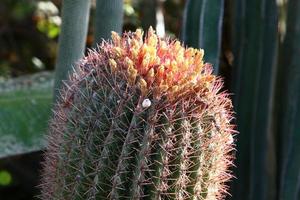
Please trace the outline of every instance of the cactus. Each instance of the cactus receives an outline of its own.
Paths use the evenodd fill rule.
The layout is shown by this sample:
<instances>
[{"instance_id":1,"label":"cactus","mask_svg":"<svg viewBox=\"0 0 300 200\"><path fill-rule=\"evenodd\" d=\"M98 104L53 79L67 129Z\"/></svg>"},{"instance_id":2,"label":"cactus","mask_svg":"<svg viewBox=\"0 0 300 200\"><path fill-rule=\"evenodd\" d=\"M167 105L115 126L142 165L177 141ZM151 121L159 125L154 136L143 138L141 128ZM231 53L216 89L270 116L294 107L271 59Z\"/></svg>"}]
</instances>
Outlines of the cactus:
<instances>
[{"instance_id":1,"label":"cactus","mask_svg":"<svg viewBox=\"0 0 300 200\"><path fill-rule=\"evenodd\" d=\"M234 43L233 48L234 58L234 78L232 81L235 98L233 99L237 114L237 123L238 131L242 134L238 135L236 163L235 174L237 178L233 182L232 191L233 199L255 199L260 200L276 198L275 162L274 153L274 137L271 129L273 93L276 68L277 46L277 8L275 0L268 0L264 1L257 0L253 1L237 1L232 4L234 12L233 19L233 39Z\"/></svg>"},{"instance_id":2,"label":"cactus","mask_svg":"<svg viewBox=\"0 0 300 200\"><path fill-rule=\"evenodd\" d=\"M50 125L49 144L45 157L41 199L56 199L203 199L207 200L224 199L227 189L226 182L232 177L229 168L232 164L233 142L234 129L231 123L232 115L232 106L231 101L227 93L221 91L223 83L221 79L212 74L212 66L203 62L204 51L191 48L185 49L179 41L158 38L151 27L145 39L141 30L125 33L122 38L116 33L112 32L112 41L100 43L98 50L90 50L87 56L79 61L77 68L63 88Z\"/></svg>"},{"instance_id":3,"label":"cactus","mask_svg":"<svg viewBox=\"0 0 300 200\"><path fill-rule=\"evenodd\" d=\"M144 29L146 29L151 26L156 27L157 22L156 17L156 12L157 4L158 4L157 0L143 0L139 2L139 7L141 10L141 27Z\"/></svg>"},{"instance_id":4,"label":"cactus","mask_svg":"<svg viewBox=\"0 0 300 200\"><path fill-rule=\"evenodd\" d=\"M62 7L62 28L61 33L59 39L59 50L56 63L55 77L54 94L54 102L56 102L59 90L62 84L62 80L65 80L70 70L77 60L81 58L84 54L88 25L89 16L90 10L90 0L64 0Z\"/></svg>"},{"instance_id":5,"label":"cactus","mask_svg":"<svg viewBox=\"0 0 300 200\"><path fill-rule=\"evenodd\" d=\"M299 154L300 150L299 146L300 134L299 120L300 116L300 109L299 105L300 101L299 89L300 83L300 64L299 53L300 49L299 45L300 39L300 15L299 11L300 7L300 1L290 0L288 4L286 27L286 32L280 53L280 58L278 68L277 87L277 92L275 100L276 104L276 121L275 123L277 132L278 158L278 182L279 180L278 195L279 199L284 200L293 200L300 199L300 181L299 177L300 171L300 158Z\"/></svg>"},{"instance_id":6,"label":"cactus","mask_svg":"<svg viewBox=\"0 0 300 200\"><path fill-rule=\"evenodd\" d=\"M214 68L214 74L219 74L219 64L221 44L222 28L224 8L224 0L187 0L185 7L183 22L182 34L182 38L185 43L190 46L197 48L202 48L206 50L206 61L213 64Z\"/></svg>"},{"instance_id":7,"label":"cactus","mask_svg":"<svg viewBox=\"0 0 300 200\"><path fill-rule=\"evenodd\" d=\"M97 0L96 2L95 23L95 33L94 40L95 44L101 42L102 38L106 40L110 38L110 34L112 30L116 32L121 33L122 29L123 19L123 0Z\"/></svg>"}]
</instances>

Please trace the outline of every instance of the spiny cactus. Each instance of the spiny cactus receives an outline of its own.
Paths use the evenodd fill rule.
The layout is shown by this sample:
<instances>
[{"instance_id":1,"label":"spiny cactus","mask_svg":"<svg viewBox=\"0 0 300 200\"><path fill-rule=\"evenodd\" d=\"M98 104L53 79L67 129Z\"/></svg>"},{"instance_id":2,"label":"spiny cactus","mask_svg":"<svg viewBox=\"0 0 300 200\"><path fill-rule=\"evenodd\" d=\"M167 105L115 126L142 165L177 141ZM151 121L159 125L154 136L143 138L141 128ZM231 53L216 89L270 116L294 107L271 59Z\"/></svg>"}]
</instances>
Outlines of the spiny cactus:
<instances>
[{"instance_id":1,"label":"spiny cactus","mask_svg":"<svg viewBox=\"0 0 300 200\"><path fill-rule=\"evenodd\" d=\"M143 31L125 33L122 38L117 33L112 33L112 42L103 42L98 46L98 50L91 50L88 56L79 61L76 69L61 92L61 97L55 109L54 116L50 124L49 146L45 157L41 199L67 199L76 199L200 199L210 200L223 199L226 193L226 183L231 177L228 167L232 165L233 136L234 130L230 122L232 118L232 105L227 93L221 91L223 82L212 74L212 67L208 64L204 64L203 59L204 51L191 48L185 49L179 41L159 39L151 28L143 41Z\"/></svg>"},{"instance_id":2,"label":"spiny cactus","mask_svg":"<svg viewBox=\"0 0 300 200\"><path fill-rule=\"evenodd\" d=\"M277 123L272 122L274 117L273 102L278 98L273 99L273 91L279 87L274 87L274 82L276 77L277 43L278 34L277 5L276 0L268 0L264 1L256 0L254 1L236 1L231 4L233 12L231 20L232 28L232 48L234 57L233 68L232 91L235 93L233 101L237 115L237 125L238 129L241 133L238 138L237 147L235 175L239 177L232 182L232 200L238 200L243 199L247 200L254 199L258 200L273 199L277 198L276 190L278 189L275 172L278 168L275 159L277 156L274 149L278 149L274 145L274 133L276 130L273 125L278 124L282 124L282 120ZM278 99L282 97L286 100L286 95L281 95ZM286 105L286 103L275 103L281 105ZM286 71L287 64L285 63L284 71ZM281 82L280 87L283 85Z\"/></svg>"},{"instance_id":3,"label":"spiny cactus","mask_svg":"<svg viewBox=\"0 0 300 200\"><path fill-rule=\"evenodd\" d=\"M300 41L300 15L299 11L300 7L300 1L290 0L287 5L288 11L286 23L286 33L283 41L282 48L279 53L280 57L279 61L276 84L277 93L274 99L276 111L276 121L273 123L276 124L277 135L278 174L280 184L278 184L278 198L282 200L295 200L300 199L300 181L299 177L300 171L300 157L299 155L300 149L299 143L300 139L300 128L299 124L300 114L300 95L299 91L300 81L300 60L298 52L300 51L299 43Z\"/></svg>"}]
</instances>

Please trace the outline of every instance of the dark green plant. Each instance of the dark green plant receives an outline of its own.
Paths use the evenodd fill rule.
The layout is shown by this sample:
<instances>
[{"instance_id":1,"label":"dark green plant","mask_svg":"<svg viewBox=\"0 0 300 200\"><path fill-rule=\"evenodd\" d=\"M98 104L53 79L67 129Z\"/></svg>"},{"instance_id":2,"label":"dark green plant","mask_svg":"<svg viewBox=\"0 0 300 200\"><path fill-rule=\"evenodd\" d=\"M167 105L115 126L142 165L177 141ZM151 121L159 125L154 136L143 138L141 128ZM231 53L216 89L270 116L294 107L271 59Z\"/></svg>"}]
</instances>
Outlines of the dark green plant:
<instances>
[{"instance_id":1,"label":"dark green plant","mask_svg":"<svg viewBox=\"0 0 300 200\"><path fill-rule=\"evenodd\" d=\"M224 7L224 0L187 0L185 8L183 20L182 35L182 40L189 46L197 48L201 48L205 49L206 61L214 65L214 73L218 74L219 69L219 65L221 45L222 28Z\"/></svg>"},{"instance_id":2,"label":"dark green plant","mask_svg":"<svg viewBox=\"0 0 300 200\"><path fill-rule=\"evenodd\" d=\"M84 54L87 32L89 15L90 5L90 0L64 0L62 7L62 20L61 33L59 39L58 54L56 64L55 74L54 97L54 101L56 101L57 96L59 93L59 88L61 87L62 81L68 78L67 76L70 71L75 64Z\"/></svg>"},{"instance_id":3,"label":"dark green plant","mask_svg":"<svg viewBox=\"0 0 300 200\"><path fill-rule=\"evenodd\" d=\"M60 37L59 42L59 49L57 61L56 65L55 86L55 101L63 80L67 79L68 74L75 64L84 54L88 25L90 9L90 0L64 0L62 8L62 28ZM95 21L95 35L94 33L95 42L99 42L103 39L108 39L111 31L121 32L122 27L123 15L123 2L120 0L113 0L109 1L103 0L97 0L96 4Z\"/></svg>"},{"instance_id":4,"label":"dark green plant","mask_svg":"<svg viewBox=\"0 0 300 200\"><path fill-rule=\"evenodd\" d=\"M277 110L276 115L277 120L275 124L277 132L278 162L278 196L280 200L296 200L300 199L300 187L299 189L300 181L299 177L300 171L300 147L299 143L300 139L300 129L299 125L300 113L300 95L299 91L300 81L300 58L299 56L300 48L299 44L300 40L300 32L299 28L300 24L300 15L299 11L300 7L300 1L290 0L288 2L286 28L286 32L280 52L277 85L277 95L275 101Z\"/></svg>"},{"instance_id":5,"label":"dark green plant","mask_svg":"<svg viewBox=\"0 0 300 200\"><path fill-rule=\"evenodd\" d=\"M141 25L144 30L147 30L150 26L155 27L156 27L156 8L158 4L157 0L141 0L139 4L139 8L141 9L140 14Z\"/></svg>"},{"instance_id":6,"label":"dark green plant","mask_svg":"<svg viewBox=\"0 0 300 200\"><path fill-rule=\"evenodd\" d=\"M42 189L42 199L188 199L192 198L212 200L224 198L227 188L225 184L231 176L228 167L232 165L233 130L230 122L232 118L232 106L228 94L220 91L223 83L219 78L213 75L211 65L205 64L202 60L204 51L191 48L186 49L181 46L180 42L160 39L150 29L144 41L142 31L138 30L133 33L125 33L122 38L113 32L113 42L102 42L97 51L91 50L86 58L81 59L70 79L62 91L50 125L49 144L44 165Z\"/></svg>"},{"instance_id":7,"label":"dark green plant","mask_svg":"<svg viewBox=\"0 0 300 200\"><path fill-rule=\"evenodd\" d=\"M120 33L122 32L123 16L123 0L97 0L96 2L95 23L95 33L94 38L95 44L101 42L103 38L105 40L110 39L111 31L114 31Z\"/></svg>"},{"instance_id":8,"label":"dark green plant","mask_svg":"<svg viewBox=\"0 0 300 200\"><path fill-rule=\"evenodd\" d=\"M233 43L234 67L233 81L234 103L237 114L237 123L240 134L238 137L237 148L236 173L237 179L234 180L232 190L233 199L274 199L276 196L275 168L274 135L271 130L273 94L276 68L277 46L277 21L277 8L275 0L260 1L260 0L252 1L237 1L232 4L233 10L232 24L233 28L233 35L232 39Z\"/></svg>"}]
</instances>

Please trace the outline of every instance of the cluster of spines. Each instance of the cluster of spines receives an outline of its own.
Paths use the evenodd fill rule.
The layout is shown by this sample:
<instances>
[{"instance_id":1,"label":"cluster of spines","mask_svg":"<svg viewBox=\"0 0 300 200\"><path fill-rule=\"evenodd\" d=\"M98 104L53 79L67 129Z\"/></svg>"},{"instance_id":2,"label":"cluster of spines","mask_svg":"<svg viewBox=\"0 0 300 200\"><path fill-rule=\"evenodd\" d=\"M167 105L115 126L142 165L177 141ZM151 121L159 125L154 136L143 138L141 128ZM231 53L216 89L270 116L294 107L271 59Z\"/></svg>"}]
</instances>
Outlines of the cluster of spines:
<instances>
[{"instance_id":1,"label":"cluster of spines","mask_svg":"<svg viewBox=\"0 0 300 200\"><path fill-rule=\"evenodd\" d=\"M55 110L54 118L51 123L48 153L46 157L42 188L42 199L49 199L184 199L221 199L227 190L225 184L231 176L228 170L232 160L231 156L232 146L231 103L226 93L221 93L222 81L212 76L206 83L202 83L181 95L169 99L170 93L153 94L150 87L146 87L147 93L136 81L132 81L132 73L127 73L134 70L119 61L112 52L116 51L112 44L103 42L100 52L92 51L79 63L78 67L62 91L62 97ZM210 77L211 70L208 66L201 74L199 80L203 77ZM137 73L135 78L142 80L143 74ZM144 101L150 99L151 105L144 106Z\"/></svg>"}]
</instances>

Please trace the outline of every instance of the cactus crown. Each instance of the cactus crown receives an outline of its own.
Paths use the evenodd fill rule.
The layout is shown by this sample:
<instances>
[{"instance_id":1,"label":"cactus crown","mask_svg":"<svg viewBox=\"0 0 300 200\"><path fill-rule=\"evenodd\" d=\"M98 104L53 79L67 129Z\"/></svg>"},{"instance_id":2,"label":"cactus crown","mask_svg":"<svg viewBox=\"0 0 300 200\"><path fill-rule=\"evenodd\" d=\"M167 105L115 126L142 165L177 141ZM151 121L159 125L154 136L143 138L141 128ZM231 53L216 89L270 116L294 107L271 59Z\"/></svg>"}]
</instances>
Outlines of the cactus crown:
<instances>
[{"instance_id":1,"label":"cactus crown","mask_svg":"<svg viewBox=\"0 0 300 200\"><path fill-rule=\"evenodd\" d=\"M208 67L204 65L203 60L202 59L205 51L192 48L184 49L179 41L167 41L159 39L151 27L150 28L147 35L143 42L143 32L139 29L133 33L128 33L121 37L116 33L112 31L112 44L109 44L107 49L110 56L109 63L114 71L123 71L123 69L127 71L128 83L135 84L137 80L144 95L150 91L157 97L161 96L165 92L169 98L172 98L179 94L199 89L213 84L214 76L210 74Z\"/></svg>"},{"instance_id":2,"label":"cactus crown","mask_svg":"<svg viewBox=\"0 0 300 200\"><path fill-rule=\"evenodd\" d=\"M49 144L44 165L42 192L42 199L199 199L214 200L223 198L226 191L226 183L231 177L228 169L232 161L233 139L233 130L230 122L232 118L232 105L227 93L221 92L222 86L222 81L212 74L212 66L203 62L203 50L182 47L179 41L158 39L151 27L144 40L142 30L126 33L122 37L112 32L112 41L104 41L98 46L98 50L91 50L88 55L80 61L70 79L62 90L60 100L55 109L54 116L50 124Z\"/></svg>"}]
</instances>

